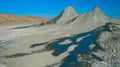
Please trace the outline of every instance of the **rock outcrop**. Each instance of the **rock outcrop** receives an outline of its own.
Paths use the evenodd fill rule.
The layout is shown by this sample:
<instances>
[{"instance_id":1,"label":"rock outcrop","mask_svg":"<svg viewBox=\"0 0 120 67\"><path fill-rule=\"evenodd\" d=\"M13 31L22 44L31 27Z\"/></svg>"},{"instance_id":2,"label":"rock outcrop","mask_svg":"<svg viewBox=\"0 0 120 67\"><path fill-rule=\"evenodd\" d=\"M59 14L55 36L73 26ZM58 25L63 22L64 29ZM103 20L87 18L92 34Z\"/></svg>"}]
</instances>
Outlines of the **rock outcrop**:
<instances>
[{"instance_id":1,"label":"rock outcrop","mask_svg":"<svg viewBox=\"0 0 120 67\"><path fill-rule=\"evenodd\" d=\"M116 24L110 24L109 26L110 32L106 31L101 32L97 39L96 40L103 49L105 49L105 51L102 51L104 52L98 50L97 52L93 52L93 53L103 59L103 61L99 62L101 61L97 62L99 61L95 61L93 64L93 67L99 66L100 67L119 67L120 65L120 25ZM102 66L103 65L105 66Z\"/></svg>"},{"instance_id":2,"label":"rock outcrop","mask_svg":"<svg viewBox=\"0 0 120 67\"><path fill-rule=\"evenodd\" d=\"M120 65L120 52L119 54L120 50L120 24L109 23L104 26L100 27L100 31L97 35L95 39L96 43L97 44L91 44L95 46L91 49L91 50L90 54L86 55L80 55L78 58L79 61L82 62L82 65L92 65L90 66L84 66L87 67L119 67ZM84 64L85 63L87 64Z\"/></svg>"}]
</instances>

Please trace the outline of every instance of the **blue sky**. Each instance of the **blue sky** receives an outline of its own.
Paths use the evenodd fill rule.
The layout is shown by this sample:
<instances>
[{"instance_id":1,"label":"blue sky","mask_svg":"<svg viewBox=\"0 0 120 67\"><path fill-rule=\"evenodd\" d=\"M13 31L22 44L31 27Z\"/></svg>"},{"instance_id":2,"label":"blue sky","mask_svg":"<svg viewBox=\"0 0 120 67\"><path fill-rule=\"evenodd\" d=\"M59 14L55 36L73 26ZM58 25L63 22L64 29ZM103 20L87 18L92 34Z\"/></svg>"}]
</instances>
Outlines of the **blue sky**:
<instances>
[{"instance_id":1,"label":"blue sky","mask_svg":"<svg viewBox=\"0 0 120 67\"><path fill-rule=\"evenodd\" d=\"M78 14L79 14L91 11L92 8L96 5L100 7L101 9L108 17L113 18L119 18L120 20L120 0L0 0L0 14L13 14L22 16L26 15L27 16L32 16L30 15L36 16L40 16L50 18L52 18L58 15L62 10L68 6L70 6L74 7Z\"/></svg>"}]
</instances>

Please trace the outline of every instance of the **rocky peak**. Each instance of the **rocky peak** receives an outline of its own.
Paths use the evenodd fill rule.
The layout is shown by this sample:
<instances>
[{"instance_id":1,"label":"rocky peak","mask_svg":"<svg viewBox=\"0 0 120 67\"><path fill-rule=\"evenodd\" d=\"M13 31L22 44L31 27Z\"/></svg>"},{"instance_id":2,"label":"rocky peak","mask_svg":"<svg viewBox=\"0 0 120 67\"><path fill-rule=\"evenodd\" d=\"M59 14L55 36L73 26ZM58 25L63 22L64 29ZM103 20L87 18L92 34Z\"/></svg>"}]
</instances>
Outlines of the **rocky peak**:
<instances>
[{"instance_id":1,"label":"rocky peak","mask_svg":"<svg viewBox=\"0 0 120 67\"><path fill-rule=\"evenodd\" d=\"M94 6L94 7L91 12L92 15L97 16L104 16L105 18L105 15L104 14L98 6Z\"/></svg>"},{"instance_id":2,"label":"rocky peak","mask_svg":"<svg viewBox=\"0 0 120 67\"><path fill-rule=\"evenodd\" d=\"M90 13L87 14L86 18L90 20L90 22L94 23L98 22L96 23L103 23L108 22L108 19L106 15L104 15L104 14L100 9L99 7L95 6Z\"/></svg>"},{"instance_id":3,"label":"rocky peak","mask_svg":"<svg viewBox=\"0 0 120 67\"><path fill-rule=\"evenodd\" d=\"M92 26L97 27L95 26L100 26L106 23L107 22L109 22L109 18L108 20L107 16L105 16L103 12L102 13L102 9L101 11L100 8L96 6L94 7L93 8L91 12L80 15L78 17L77 16L75 20L71 22L73 26L74 24L74 26L78 25L79 27L83 24L89 26L89 25Z\"/></svg>"},{"instance_id":4,"label":"rocky peak","mask_svg":"<svg viewBox=\"0 0 120 67\"><path fill-rule=\"evenodd\" d=\"M95 7L91 10L94 12L98 13L102 13L102 12L98 6L93 6Z\"/></svg>"},{"instance_id":5,"label":"rocky peak","mask_svg":"<svg viewBox=\"0 0 120 67\"><path fill-rule=\"evenodd\" d=\"M59 24L65 23L77 16L77 14L75 10L74 11L74 7L73 9L70 5L69 7L65 8L58 16L53 19L53 22L56 23L61 23Z\"/></svg>"},{"instance_id":6,"label":"rocky peak","mask_svg":"<svg viewBox=\"0 0 120 67\"><path fill-rule=\"evenodd\" d=\"M69 6L63 10L64 14L65 12L72 13L76 13L74 9L75 8L73 8L70 6Z\"/></svg>"}]
</instances>

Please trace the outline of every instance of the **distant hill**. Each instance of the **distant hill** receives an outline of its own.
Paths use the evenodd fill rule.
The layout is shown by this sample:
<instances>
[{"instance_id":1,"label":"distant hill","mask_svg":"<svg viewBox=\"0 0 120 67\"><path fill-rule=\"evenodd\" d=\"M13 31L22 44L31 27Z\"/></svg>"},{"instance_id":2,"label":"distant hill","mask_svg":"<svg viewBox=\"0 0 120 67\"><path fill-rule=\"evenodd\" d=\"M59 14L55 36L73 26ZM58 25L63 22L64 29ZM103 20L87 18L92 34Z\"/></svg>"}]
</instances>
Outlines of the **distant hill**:
<instances>
[{"instance_id":1,"label":"distant hill","mask_svg":"<svg viewBox=\"0 0 120 67\"><path fill-rule=\"evenodd\" d=\"M10 14L0 14L0 22L44 22L49 21L49 19L35 16L18 16Z\"/></svg>"}]
</instances>

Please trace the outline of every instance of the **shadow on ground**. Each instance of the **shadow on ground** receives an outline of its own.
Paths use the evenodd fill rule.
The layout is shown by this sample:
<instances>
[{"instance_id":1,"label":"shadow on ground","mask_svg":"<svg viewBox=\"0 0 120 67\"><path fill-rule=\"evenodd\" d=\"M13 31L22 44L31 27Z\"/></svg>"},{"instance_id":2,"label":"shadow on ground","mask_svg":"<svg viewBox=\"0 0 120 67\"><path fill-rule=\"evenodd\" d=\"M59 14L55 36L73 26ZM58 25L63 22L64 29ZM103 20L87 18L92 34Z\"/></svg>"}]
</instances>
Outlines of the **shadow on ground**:
<instances>
[{"instance_id":1,"label":"shadow on ground","mask_svg":"<svg viewBox=\"0 0 120 67\"><path fill-rule=\"evenodd\" d=\"M19 53L11 55L2 56L2 57L9 58L14 58L30 55L36 53L40 53L45 51L49 51L53 50L52 55L54 56L58 56L66 51L67 51L68 48L73 45L75 45L78 47L75 47L75 49L69 53L69 55L64 58L60 67L87 67L87 66L83 66L87 64L88 64L88 67L91 67L90 66L90 64L88 63L79 62L77 59L78 57L78 55L90 55L93 57L90 57L100 61L103 61L103 59L91 53L94 51L100 50L102 51L106 51L99 45L100 44L96 42L96 40L101 32L104 31L112 32L111 31L109 28L109 25L113 23L108 22L110 23L107 23L103 26L97 28L91 31L87 32L74 35L73 35L69 37L65 37L58 39L52 40L44 43L36 44L32 44L30 47L30 49L33 48L40 46L45 45L45 48L41 50L36 50L29 53ZM64 44L61 45L60 43L65 41L66 40L72 41L70 43ZM88 47L92 44L96 45L95 46L92 50ZM81 38L81 40L79 41L76 40L78 39Z\"/></svg>"}]
</instances>

